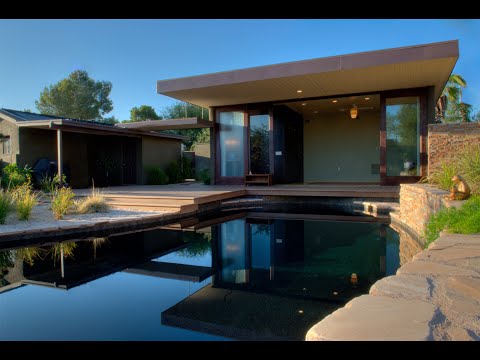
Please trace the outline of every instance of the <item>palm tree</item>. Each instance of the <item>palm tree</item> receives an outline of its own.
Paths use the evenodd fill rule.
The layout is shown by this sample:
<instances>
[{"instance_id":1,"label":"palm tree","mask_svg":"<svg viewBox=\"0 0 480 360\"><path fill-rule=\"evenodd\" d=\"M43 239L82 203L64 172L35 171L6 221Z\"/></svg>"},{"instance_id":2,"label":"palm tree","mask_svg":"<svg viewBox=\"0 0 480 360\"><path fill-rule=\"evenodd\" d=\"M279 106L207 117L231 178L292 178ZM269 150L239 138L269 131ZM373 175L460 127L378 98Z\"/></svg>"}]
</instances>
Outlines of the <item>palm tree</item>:
<instances>
[{"instance_id":1,"label":"palm tree","mask_svg":"<svg viewBox=\"0 0 480 360\"><path fill-rule=\"evenodd\" d=\"M461 75L455 74L451 74L436 105L436 120L443 121L445 117L445 112L447 107L449 103L456 104L462 103L462 88L466 88L467 84L465 80Z\"/></svg>"}]
</instances>

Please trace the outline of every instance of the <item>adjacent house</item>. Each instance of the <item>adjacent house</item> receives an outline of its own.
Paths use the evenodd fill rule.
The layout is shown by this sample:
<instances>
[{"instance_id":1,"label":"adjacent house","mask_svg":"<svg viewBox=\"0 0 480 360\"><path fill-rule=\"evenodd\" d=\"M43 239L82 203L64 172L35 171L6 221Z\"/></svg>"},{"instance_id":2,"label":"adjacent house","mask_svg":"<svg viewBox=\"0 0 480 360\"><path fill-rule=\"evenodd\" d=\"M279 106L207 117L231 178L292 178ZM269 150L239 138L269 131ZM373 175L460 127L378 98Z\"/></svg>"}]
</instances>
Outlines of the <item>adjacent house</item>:
<instances>
[{"instance_id":1,"label":"adjacent house","mask_svg":"<svg viewBox=\"0 0 480 360\"><path fill-rule=\"evenodd\" d=\"M169 162L181 160L181 143L186 137L176 135L147 131L130 130L100 122L63 118L7 109L0 109L0 140L1 144L0 163L16 163L20 166L34 167L39 159L44 158L62 165L62 172L67 175L67 181L72 187L81 188L91 186L93 178L96 186L131 184L143 184L147 182L146 169L150 166L166 167Z\"/></svg>"},{"instance_id":2,"label":"adjacent house","mask_svg":"<svg viewBox=\"0 0 480 360\"><path fill-rule=\"evenodd\" d=\"M199 119L185 119L170 123L157 122L128 124L130 128L157 130L166 129L170 126L211 127L212 170L216 184L243 184L250 174L271 178L274 183L332 183L392 185L417 181L427 174L427 124L435 121L435 105L459 57L458 40L300 61L158 81L157 93L210 109L210 122Z\"/></svg>"}]
</instances>

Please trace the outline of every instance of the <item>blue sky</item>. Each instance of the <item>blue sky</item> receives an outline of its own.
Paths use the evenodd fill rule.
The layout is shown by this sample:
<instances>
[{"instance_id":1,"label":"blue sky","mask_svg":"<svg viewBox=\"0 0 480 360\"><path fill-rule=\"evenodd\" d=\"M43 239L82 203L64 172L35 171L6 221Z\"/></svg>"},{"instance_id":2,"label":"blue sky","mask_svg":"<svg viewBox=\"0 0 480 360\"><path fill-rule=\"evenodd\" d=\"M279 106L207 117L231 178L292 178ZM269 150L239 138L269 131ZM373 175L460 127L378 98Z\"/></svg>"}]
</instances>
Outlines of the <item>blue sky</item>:
<instances>
[{"instance_id":1,"label":"blue sky","mask_svg":"<svg viewBox=\"0 0 480 360\"><path fill-rule=\"evenodd\" d=\"M245 20L137 20L0 20L0 41L2 48L0 59L0 107L19 109L28 108L36 112L34 103L45 86L58 82L77 69L85 69L93 79L111 81L113 85L111 96L115 108L109 115L114 115L121 120L128 119L130 109L135 106L150 105L159 110L165 105L173 103L173 99L156 94L156 80L187 76L290 61L441 41L459 39L460 56L454 71L464 76L469 86L464 92L464 101L472 104L476 110L480 110L480 52L478 46L480 35L480 20Z\"/></svg>"}]
</instances>

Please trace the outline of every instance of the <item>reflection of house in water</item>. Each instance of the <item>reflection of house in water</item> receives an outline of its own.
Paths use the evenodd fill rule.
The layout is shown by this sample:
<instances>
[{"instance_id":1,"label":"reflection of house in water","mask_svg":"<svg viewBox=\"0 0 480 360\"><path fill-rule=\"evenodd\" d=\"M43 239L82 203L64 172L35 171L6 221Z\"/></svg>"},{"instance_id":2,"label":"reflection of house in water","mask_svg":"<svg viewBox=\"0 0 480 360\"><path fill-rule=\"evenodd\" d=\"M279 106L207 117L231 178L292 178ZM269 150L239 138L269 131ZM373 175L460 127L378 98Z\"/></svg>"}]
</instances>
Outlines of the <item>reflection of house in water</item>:
<instances>
[{"instance_id":1,"label":"reflection of house in water","mask_svg":"<svg viewBox=\"0 0 480 360\"><path fill-rule=\"evenodd\" d=\"M140 269L143 267L147 268L153 259L187 246L183 238L182 232L174 230L151 230L121 235L114 235L109 238L80 240L76 241L71 257L65 252L62 259L53 260L51 252L54 246L59 249L62 244L66 247L73 242L56 244L50 247L40 247L42 256L33 260L31 265L22 259L19 249L6 251L2 253L11 258L8 265L3 267L2 273L4 273L1 292L26 284L30 284L55 287L61 289L68 289L94 280L125 269L131 267ZM173 277L168 272L176 272L176 268L169 268L167 263L167 268L164 272L165 277ZM163 263L157 262L158 268ZM160 272L156 276L161 276Z\"/></svg>"},{"instance_id":2,"label":"reflection of house in water","mask_svg":"<svg viewBox=\"0 0 480 360\"><path fill-rule=\"evenodd\" d=\"M305 333L316 322L359 294L365 293L376 280L395 271L398 264L398 243L396 245L397 253L386 250L397 240L386 224L365 222L323 221L268 219L258 213L243 219L237 219L212 227L213 240L212 267L217 270L210 286L205 287L162 313L162 324L241 339L303 339ZM356 273L360 280L358 285L352 284L350 280L352 273Z\"/></svg>"}]
</instances>

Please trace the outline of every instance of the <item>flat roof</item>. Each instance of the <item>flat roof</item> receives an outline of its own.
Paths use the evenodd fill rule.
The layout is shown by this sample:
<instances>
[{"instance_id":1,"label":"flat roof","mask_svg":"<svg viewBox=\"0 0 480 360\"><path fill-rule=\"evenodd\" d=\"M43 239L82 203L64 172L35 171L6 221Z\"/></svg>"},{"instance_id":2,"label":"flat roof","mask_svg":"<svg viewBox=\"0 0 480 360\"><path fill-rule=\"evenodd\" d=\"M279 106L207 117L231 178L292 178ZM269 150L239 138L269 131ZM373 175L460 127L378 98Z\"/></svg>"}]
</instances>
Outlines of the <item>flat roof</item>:
<instances>
[{"instance_id":1,"label":"flat roof","mask_svg":"<svg viewBox=\"0 0 480 360\"><path fill-rule=\"evenodd\" d=\"M121 123L116 126L129 129L148 130L168 130L181 129L204 128L208 128L213 126L213 122L196 117L191 117L189 118L170 119L160 120L151 120L128 123Z\"/></svg>"},{"instance_id":2,"label":"flat roof","mask_svg":"<svg viewBox=\"0 0 480 360\"><path fill-rule=\"evenodd\" d=\"M434 86L436 100L440 95L459 57L458 40L449 41L328 57L265 66L157 81L157 93L203 107L220 106L262 102L283 101L302 98L319 97L419 87Z\"/></svg>"},{"instance_id":3,"label":"flat roof","mask_svg":"<svg viewBox=\"0 0 480 360\"><path fill-rule=\"evenodd\" d=\"M22 112L8 109L0 109L0 117L14 123L19 127L23 127L54 130L60 129L69 132L84 133L98 135L111 135L135 137L148 136L170 139L182 141L189 137L179 135L154 132L150 129L142 130L131 129L115 126L111 124L106 124L95 121L91 121L63 118L56 118L52 116L48 116L39 114ZM28 114L28 116L23 117L22 114ZM38 117L32 115L39 115Z\"/></svg>"}]
</instances>

